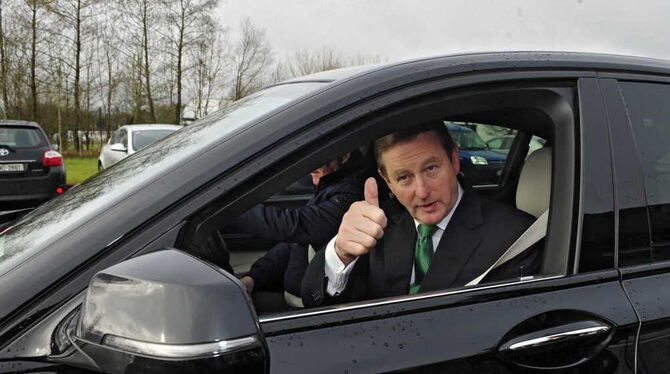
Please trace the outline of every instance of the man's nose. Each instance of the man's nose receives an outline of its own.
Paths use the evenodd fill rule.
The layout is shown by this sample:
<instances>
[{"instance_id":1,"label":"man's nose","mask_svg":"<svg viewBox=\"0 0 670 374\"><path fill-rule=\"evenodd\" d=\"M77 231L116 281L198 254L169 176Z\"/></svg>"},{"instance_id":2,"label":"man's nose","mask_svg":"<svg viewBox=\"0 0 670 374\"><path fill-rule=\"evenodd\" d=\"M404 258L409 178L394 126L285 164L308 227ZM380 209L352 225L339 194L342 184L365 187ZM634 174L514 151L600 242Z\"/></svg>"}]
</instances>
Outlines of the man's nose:
<instances>
[{"instance_id":1,"label":"man's nose","mask_svg":"<svg viewBox=\"0 0 670 374\"><path fill-rule=\"evenodd\" d=\"M415 193L417 197L421 199L425 199L429 197L430 191L426 182L423 177L416 177Z\"/></svg>"}]
</instances>

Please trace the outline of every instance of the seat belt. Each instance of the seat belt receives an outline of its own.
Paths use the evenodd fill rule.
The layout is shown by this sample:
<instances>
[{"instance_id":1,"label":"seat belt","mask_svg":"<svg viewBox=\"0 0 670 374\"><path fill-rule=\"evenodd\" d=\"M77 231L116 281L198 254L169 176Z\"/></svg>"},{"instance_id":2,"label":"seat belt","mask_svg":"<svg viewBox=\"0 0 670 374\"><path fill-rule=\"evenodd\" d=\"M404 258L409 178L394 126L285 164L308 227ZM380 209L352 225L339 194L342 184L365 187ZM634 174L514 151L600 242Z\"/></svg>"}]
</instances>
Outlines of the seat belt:
<instances>
[{"instance_id":1,"label":"seat belt","mask_svg":"<svg viewBox=\"0 0 670 374\"><path fill-rule=\"evenodd\" d=\"M471 286L479 284L484 277L492 270L522 253L540 240L545 237L546 233L548 218L548 214L549 210L545 210L536 220L505 252L494 264L478 277L466 284L466 286Z\"/></svg>"}]
</instances>

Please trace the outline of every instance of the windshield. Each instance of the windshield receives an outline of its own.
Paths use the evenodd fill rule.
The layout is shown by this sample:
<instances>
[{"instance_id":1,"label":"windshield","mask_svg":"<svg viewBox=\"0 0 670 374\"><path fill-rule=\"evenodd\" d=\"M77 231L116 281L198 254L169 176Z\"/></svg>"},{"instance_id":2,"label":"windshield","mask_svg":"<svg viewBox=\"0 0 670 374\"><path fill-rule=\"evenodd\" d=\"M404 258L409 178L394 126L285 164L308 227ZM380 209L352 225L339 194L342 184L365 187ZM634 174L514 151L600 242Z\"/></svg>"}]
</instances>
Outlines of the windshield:
<instances>
[{"instance_id":1,"label":"windshield","mask_svg":"<svg viewBox=\"0 0 670 374\"><path fill-rule=\"evenodd\" d=\"M15 148L26 148L47 146L45 142L38 129L30 127L17 127L13 126L11 127L0 126L0 146Z\"/></svg>"},{"instance_id":2,"label":"windshield","mask_svg":"<svg viewBox=\"0 0 670 374\"><path fill-rule=\"evenodd\" d=\"M251 124L260 117L277 108L311 92L328 83L321 82L305 82L274 86L249 96L182 129L130 156L79 185L75 186L66 193L36 209L0 235L0 275L4 274L72 230L97 216L114 205L123 198L137 191L162 175L168 170L217 144L223 139Z\"/></svg>"},{"instance_id":3,"label":"windshield","mask_svg":"<svg viewBox=\"0 0 670 374\"><path fill-rule=\"evenodd\" d=\"M133 148L138 151L153 143L158 140L162 139L171 133L175 131L175 129L167 129L163 130L145 130L133 131L132 136Z\"/></svg>"},{"instance_id":4,"label":"windshield","mask_svg":"<svg viewBox=\"0 0 670 374\"><path fill-rule=\"evenodd\" d=\"M456 143L460 149L467 150L485 150L489 149L486 143L482 140L480 136L473 131L462 131L458 130L456 131L450 131L451 136Z\"/></svg>"}]
</instances>

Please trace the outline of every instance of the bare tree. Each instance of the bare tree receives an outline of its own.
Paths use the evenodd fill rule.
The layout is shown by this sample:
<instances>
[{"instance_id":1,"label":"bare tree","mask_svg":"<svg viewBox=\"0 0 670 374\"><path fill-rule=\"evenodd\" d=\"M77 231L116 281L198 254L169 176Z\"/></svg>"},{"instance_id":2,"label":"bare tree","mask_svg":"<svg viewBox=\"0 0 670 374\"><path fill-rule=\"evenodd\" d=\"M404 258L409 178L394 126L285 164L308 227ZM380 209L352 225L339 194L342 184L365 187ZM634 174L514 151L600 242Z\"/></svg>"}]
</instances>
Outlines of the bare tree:
<instances>
[{"instance_id":1,"label":"bare tree","mask_svg":"<svg viewBox=\"0 0 670 374\"><path fill-rule=\"evenodd\" d=\"M195 46L190 54L192 63L187 86L190 90L194 105L195 118L200 118L207 115L210 107L209 103L216 98L218 102L223 94L221 86L225 79L224 70L226 66L228 51L228 44L224 38L222 32L207 32L203 37Z\"/></svg>"},{"instance_id":2,"label":"bare tree","mask_svg":"<svg viewBox=\"0 0 670 374\"><path fill-rule=\"evenodd\" d=\"M0 117L40 120L49 135L58 133L61 147L83 151L93 145L92 130L112 130L114 124L155 121L179 122L185 102L192 97L199 116L205 115L225 96L239 99L266 84L273 54L263 32L247 20L241 24L241 36L234 45L223 39L225 30L215 23L212 10L220 0L0 0Z\"/></svg>"},{"instance_id":3,"label":"bare tree","mask_svg":"<svg viewBox=\"0 0 670 374\"><path fill-rule=\"evenodd\" d=\"M294 53L288 58L276 64L275 69L271 77L271 82L275 83L295 77L311 74L318 72L336 69L349 66L370 64L380 62L379 57L367 57L363 56L349 57L344 57L331 48L324 48L318 51L299 50Z\"/></svg>"},{"instance_id":4,"label":"bare tree","mask_svg":"<svg viewBox=\"0 0 670 374\"><path fill-rule=\"evenodd\" d=\"M99 90L105 115L104 124L106 135L105 139L110 137L112 126L112 114L113 100L118 87L122 79L119 64L118 56L121 45L113 20L108 19L102 28L101 37L97 39L98 45L96 49L99 53L98 60L100 64L101 74L98 74Z\"/></svg>"},{"instance_id":5,"label":"bare tree","mask_svg":"<svg viewBox=\"0 0 670 374\"><path fill-rule=\"evenodd\" d=\"M0 0L0 83L2 95L2 117L7 119L8 97L8 82L7 77L8 61L6 51L6 39L4 30L5 28L5 22L3 18L3 11L6 5L6 1L4 2Z\"/></svg>"},{"instance_id":6,"label":"bare tree","mask_svg":"<svg viewBox=\"0 0 670 374\"><path fill-rule=\"evenodd\" d=\"M132 47L128 54L129 57L134 55L139 49L140 53L141 70L143 81L141 85L145 90L144 94L149 110L149 119L152 123L156 121L156 113L154 99L154 93L152 90L152 62L157 55L155 46L159 38L152 39L153 36L163 34L162 29L165 25L161 20L161 3L150 0L125 0L119 3L120 16L128 26L128 32ZM133 59L133 63L138 62Z\"/></svg>"},{"instance_id":7,"label":"bare tree","mask_svg":"<svg viewBox=\"0 0 670 374\"><path fill-rule=\"evenodd\" d=\"M31 37L30 42L30 84L30 119L37 120L38 116L37 66L38 54L38 37L40 29L39 29L43 11L50 6L53 1L49 0L26 0L26 4L29 9L30 17L30 33Z\"/></svg>"},{"instance_id":8,"label":"bare tree","mask_svg":"<svg viewBox=\"0 0 670 374\"><path fill-rule=\"evenodd\" d=\"M235 46L233 53L232 62L234 78L231 97L233 101L248 95L258 89L259 89L265 74L272 61L272 51L266 39L264 30L254 27L247 18L241 25L241 35Z\"/></svg>"},{"instance_id":9,"label":"bare tree","mask_svg":"<svg viewBox=\"0 0 670 374\"><path fill-rule=\"evenodd\" d=\"M68 65L73 70L73 83L74 121L73 125L74 135L74 143L77 151L81 151L81 147L80 140L78 135L84 126L82 122L82 71L90 71L92 62L90 58L85 59L86 63L82 65L82 55L86 45L90 44L97 32L97 23L94 17L96 8L95 5L99 4L101 0L61 0L49 10L58 16L58 21L59 33L63 39L63 45L70 45L71 58L64 57ZM84 85L87 86L91 84L87 79Z\"/></svg>"},{"instance_id":10,"label":"bare tree","mask_svg":"<svg viewBox=\"0 0 670 374\"><path fill-rule=\"evenodd\" d=\"M206 38L206 34L214 31L214 22L211 16L211 11L216 5L219 0L162 0L165 6L168 29L167 38L173 66L176 89L174 104L175 110L174 124L179 124L181 115L182 105L182 82L184 74L185 50L189 48L193 48L201 39Z\"/></svg>"}]
</instances>

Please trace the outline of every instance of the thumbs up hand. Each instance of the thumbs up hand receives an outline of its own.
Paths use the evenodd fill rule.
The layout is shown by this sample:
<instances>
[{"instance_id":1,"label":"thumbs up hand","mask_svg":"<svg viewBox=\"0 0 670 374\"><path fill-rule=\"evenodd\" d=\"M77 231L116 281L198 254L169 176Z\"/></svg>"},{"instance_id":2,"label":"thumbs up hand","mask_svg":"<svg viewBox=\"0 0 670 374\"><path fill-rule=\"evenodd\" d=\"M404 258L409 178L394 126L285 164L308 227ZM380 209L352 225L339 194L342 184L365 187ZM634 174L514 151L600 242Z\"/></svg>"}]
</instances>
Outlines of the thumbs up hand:
<instances>
[{"instance_id":1,"label":"thumbs up hand","mask_svg":"<svg viewBox=\"0 0 670 374\"><path fill-rule=\"evenodd\" d=\"M371 177L366 180L364 187L364 195L365 201L369 204L374 206L379 207L378 190L376 179Z\"/></svg>"},{"instance_id":2,"label":"thumbs up hand","mask_svg":"<svg viewBox=\"0 0 670 374\"><path fill-rule=\"evenodd\" d=\"M337 238L335 242L335 251L342 262L347 265L357 257L368 253L371 248L375 247L377 243L383 236L387 221L384 211L379 208L378 189L375 178L368 178L365 183L364 194L365 200L353 203L344 215L337 234Z\"/></svg>"}]
</instances>

